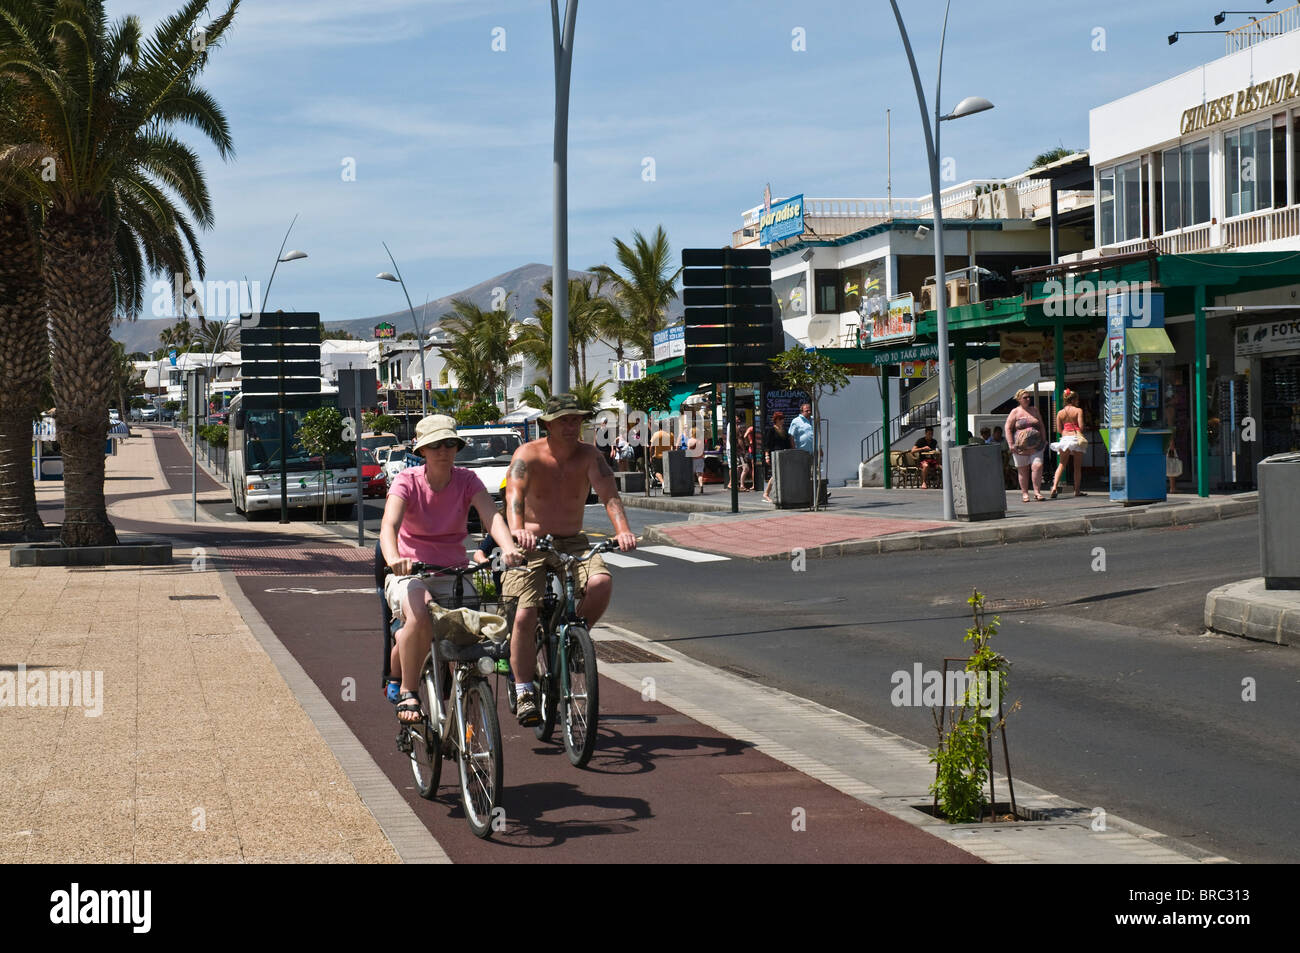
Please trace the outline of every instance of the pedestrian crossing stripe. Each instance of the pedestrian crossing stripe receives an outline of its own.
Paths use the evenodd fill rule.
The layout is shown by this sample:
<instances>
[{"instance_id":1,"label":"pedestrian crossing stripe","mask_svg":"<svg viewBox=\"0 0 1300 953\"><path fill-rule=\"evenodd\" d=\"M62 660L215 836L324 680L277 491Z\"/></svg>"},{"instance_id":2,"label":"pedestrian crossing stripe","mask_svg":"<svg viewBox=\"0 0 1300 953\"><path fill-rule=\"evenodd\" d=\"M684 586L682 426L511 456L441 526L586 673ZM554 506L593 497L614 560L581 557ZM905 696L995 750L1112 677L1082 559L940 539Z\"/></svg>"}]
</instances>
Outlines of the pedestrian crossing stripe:
<instances>
[{"instance_id":1,"label":"pedestrian crossing stripe","mask_svg":"<svg viewBox=\"0 0 1300 953\"><path fill-rule=\"evenodd\" d=\"M638 551L661 555L698 563L702 562L727 561L729 557L716 554L685 549L677 547L661 545L639 546Z\"/></svg>"},{"instance_id":2,"label":"pedestrian crossing stripe","mask_svg":"<svg viewBox=\"0 0 1300 953\"><path fill-rule=\"evenodd\" d=\"M629 568L639 566L652 566L657 565L656 563L640 559L621 553L611 553L604 553L601 557L607 564L622 568Z\"/></svg>"},{"instance_id":3,"label":"pedestrian crossing stripe","mask_svg":"<svg viewBox=\"0 0 1300 953\"><path fill-rule=\"evenodd\" d=\"M684 549L675 546L639 546L636 553L645 553L672 558L694 563L720 561L728 561L730 557ZM639 558L620 552L612 552L601 555L607 564L621 568L630 568L661 565L659 563Z\"/></svg>"}]
</instances>

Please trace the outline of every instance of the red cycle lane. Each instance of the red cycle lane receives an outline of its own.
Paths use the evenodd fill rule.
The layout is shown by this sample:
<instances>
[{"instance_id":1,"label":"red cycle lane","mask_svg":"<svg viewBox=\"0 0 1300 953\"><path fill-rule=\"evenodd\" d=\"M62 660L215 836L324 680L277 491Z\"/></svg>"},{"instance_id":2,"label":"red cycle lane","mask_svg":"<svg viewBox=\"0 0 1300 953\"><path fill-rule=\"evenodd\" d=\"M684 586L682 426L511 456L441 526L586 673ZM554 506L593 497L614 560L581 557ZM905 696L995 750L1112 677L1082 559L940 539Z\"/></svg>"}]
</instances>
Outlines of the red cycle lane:
<instances>
[{"instance_id":1,"label":"red cycle lane","mask_svg":"<svg viewBox=\"0 0 1300 953\"><path fill-rule=\"evenodd\" d=\"M601 717L598 747L587 770L576 770L566 758L558 729L552 742L538 742L531 729L521 729L505 707L504 684L498 686L499 714L504 736L504 827L485 842L473 837L464 821L455 762L445 761L437 800L427 802L416 794L407 761L395 748L396 718L379 685L382 646L370 551L315 542L301 547L222 550L222 563L234 571L242 590L444 848L456 862L978 862L977 858L797 771L607 678L600 682ZM345 700L347 684L355 684L355 701Z\"/></svg>"}]
</instances>

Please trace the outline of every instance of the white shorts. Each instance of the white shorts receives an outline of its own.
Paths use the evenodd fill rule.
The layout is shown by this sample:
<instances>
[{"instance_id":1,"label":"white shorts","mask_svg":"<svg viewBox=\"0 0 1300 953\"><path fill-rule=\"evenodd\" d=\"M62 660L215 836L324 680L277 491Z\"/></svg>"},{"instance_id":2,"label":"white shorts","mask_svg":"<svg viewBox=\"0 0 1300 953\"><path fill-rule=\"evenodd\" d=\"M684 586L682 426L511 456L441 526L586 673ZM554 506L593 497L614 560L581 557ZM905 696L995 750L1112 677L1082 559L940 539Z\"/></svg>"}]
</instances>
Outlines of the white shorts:
<instances>
[{"instance_id":1,"label":"white shorts","mask_svg":"<svg viewBox=\"0 0 1300 953\"><path fill-rule=\"evenodd\" d=\"M1012 458L1016 467L1031 466L1035 464L1042 465L1043 461L1043 450L1039 449L1031 454L1012 453Z\"/></svg>"},{"instance_id":2,"label":"white shorts","mask_svg":"<svg viewBox=\"0 0 1300 953\"><path fill-rule=\"evenodd\" d=\"M452 601L454 577L442 576L425 579L413 575L403 576L390 574L385 578L384 589L384 597L395 620L405 623L403 607L408 591L413 587L429 592L436 603L448 607ZM418 594L414 594L418 604L419 598Z\"/></svg>"}]
</instances>

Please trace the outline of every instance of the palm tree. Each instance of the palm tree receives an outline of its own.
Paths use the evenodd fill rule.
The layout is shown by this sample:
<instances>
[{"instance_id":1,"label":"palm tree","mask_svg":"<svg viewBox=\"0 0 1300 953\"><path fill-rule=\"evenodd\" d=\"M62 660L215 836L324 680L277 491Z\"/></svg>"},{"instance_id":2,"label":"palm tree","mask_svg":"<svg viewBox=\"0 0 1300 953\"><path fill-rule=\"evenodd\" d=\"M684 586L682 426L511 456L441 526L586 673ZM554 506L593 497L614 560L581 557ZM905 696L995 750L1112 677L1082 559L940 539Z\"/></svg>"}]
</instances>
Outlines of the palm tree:
<instances>
[{"instance_id":1,"label":"palm tree","mask_svg":"<svg viewBox=\"0 0 1300 953\"><path fill-rule=\"evenodd\" d=\"M508 313L502 309L485 311L463 297L452 300L452 314L444 316L441 324L461 346L467 346L474 350L483 369L488 397L492 399L507 378L509 362L516 350L512 324Z\"/></svg>"},{"instance_id":2,"label":"palm tree","mask_svg":"<svg viewBox=\"0 0 1300 953\"><path fill-rule=\"evenodd\" d=\"M612 303L601 295L603 279L570 278L568 287L569 305L569 358L571 366L577 369L578 385L588 381L587 366L587 347L592 341L601 340L607 329L618 317L618 312ZM540 323L525 325L520 334L519 350L537 367L549 375L552 368L551 350L553 309L552 284L549 279L543 283L543 296L535 299L534 315Z\"/></svg>"},{"instance_id":3,"label":"palm tree","mask_svg":"<svg viewBox=\"0 0 1300 953\"><path fill-rule=\"evenodd\" d=\"M199 25L209 0L187 0L181 10L160 22L151 38L143 39L138 18L126 17L109 26L102 0L0 0L0 75L12 77L28 99L37 136L54 162L54 176L30 178L46 208L42 231L46 296L53 346L53 387L58 410L59 439L65 450L65 517L61 537L68 546L107 545L117 541L103 502L104 446L113 354L109 334L116 308L139 312L145 272L175 272L186 280L205 271L193 224L211 226L211 202L197 155L170 132L179 123L196 127L226 159L233 151L228 125L216 100L195 82L233 20L240 0L230 0L226 11L206 25Z\"/></svg>"},{"instance_id":4,"label":"palm tree","mask_svg":"<svg viewBox=\"0 0 1300 953\"><path fill-rule=\"evenodd\" d=\"M43 289L39 250L37 208L5 190L4 153L4 134L0 132L0 246L4 251L0 255L0 538L9 541L43 540L47 534L37 508L31 459L32 445L32 423L38 413L41 390L49 371L49 346L41 305ZM0 83L0 102L6 101L6 92Z\"/></svg>"},{"instance_id":5,"label":"palm tree","mask_svg":"<svg viewBox=\"0 0 1300 953\"><path fill-rule=\"evenodd\" d=\"M445 371L455 376L457 392L459 397L473 403L490 390L488 373L475 342L472 327L463 327L453 321L446 321L443 326L448 335L448 343L439 347L445 362Z\"/></svg>"},{"instance_id":6,"label":"palm tree","mask_svg":"<svg viewBox=\"0 0 1300 953\"><path fill-rule=\"evenodd\" d=\"M678 296L675 286L681 269L673 270L672 255L666 234L660 224L648 240L637 230L633 230L633 240L631 246L614 237L617 260L626 274L620 274L608 265L599 265L591 269L592 273L611 285L622 314L621 332L614 335L619 339L618 354L622 361L622 341L627 340L639 350L642 357L648 359L653 356L653 333L663 328L668 304Z\"/></svg>"},{"instance_id":7,"label":"palm tree","mask_svg":"<svg viewBox=\"0 0 1300 953\"><path fill-rule=\"evenodd\" d=\"M544 409L551 396L549 373L547 376L538 378L531 387L522 391L519 397L520 404L524 404L539 409Z\"/></svg>"}]
</instances>

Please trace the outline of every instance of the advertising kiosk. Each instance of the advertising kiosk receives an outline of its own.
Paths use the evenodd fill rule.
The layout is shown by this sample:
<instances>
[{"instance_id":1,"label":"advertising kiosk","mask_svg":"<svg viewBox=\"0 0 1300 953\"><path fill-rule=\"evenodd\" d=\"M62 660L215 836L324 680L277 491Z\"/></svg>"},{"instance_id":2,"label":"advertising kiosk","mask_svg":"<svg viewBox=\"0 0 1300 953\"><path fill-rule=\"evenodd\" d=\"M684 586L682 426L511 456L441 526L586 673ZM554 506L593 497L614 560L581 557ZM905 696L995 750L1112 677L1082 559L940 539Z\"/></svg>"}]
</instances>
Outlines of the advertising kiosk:
<instances>
[{"instance_id":1,"label":"advertising kiosk","mask_svg":"<svg viewBox=\"0 0 1300 953\"><path fill-rule=\"evenodd\" d=\"M1110 501L1131 505L1163 501L1167 497L1166 456L1174 433L1163 426L1160 385L1149 364L1144 368L1144 359L1157 354L1173 354L1175 349L1164 328L1164 295L1144 289L1108 295L1107 302L1107 334L1099 357L1104 364L1103 421L1100 430L1109 454Z\"/></svg>"}]
</instances>

